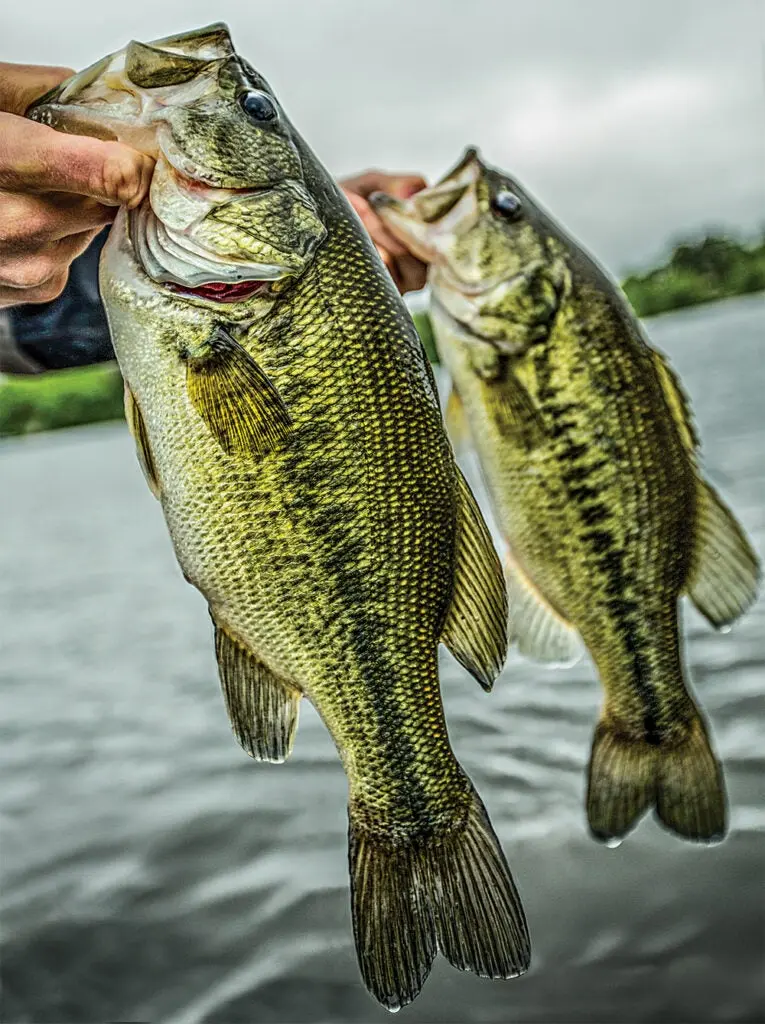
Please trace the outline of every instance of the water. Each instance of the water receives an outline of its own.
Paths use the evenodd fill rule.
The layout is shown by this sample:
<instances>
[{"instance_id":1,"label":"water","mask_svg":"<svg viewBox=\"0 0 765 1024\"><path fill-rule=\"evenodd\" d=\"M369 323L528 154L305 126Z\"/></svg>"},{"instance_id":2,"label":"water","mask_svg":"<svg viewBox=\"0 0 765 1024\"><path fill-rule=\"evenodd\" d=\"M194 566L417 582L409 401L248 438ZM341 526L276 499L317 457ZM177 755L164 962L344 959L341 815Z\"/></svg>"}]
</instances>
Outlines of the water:
<instances>
[{"instance_id":1,"label":"water","mask_svg":"<svg viewBox=\"0 0 765 1024\"><path fill-rule=\"evenodd\" d=\"M357 976L348 908L344 777L329 738L314 711L304 704L294 756L285 766L254 765L230 736L216 681L209 620L202 599L184 583L173 557L159 510L145 487L124 427L83 428L0 445L3 502L0 577L1 823L4 1022L95 1024L110 1021L176 1024L259 1022L371 1022L391 1019L368 998ZM765 600L727 635L714 634L689 606L685 615L691 672L725 762L732 807L731 835L718 847L698 849L667 836L649 819L616 850L597 845L587 836L582 809L585 765L600 696L588 663L555 673L513 658L489 697L447 655L443 656L443 689L454 746L487 804L523 893L535 944L533 972L514 982L490 982L460 974L439 960L419 1000L401 1017L413 1022L654 1022L761 1021L765 1018L764 963L765 795L763 788ZM762 356L763 301L752 298L667 316L650 324L652 338L671 356L693 398L710 476L732 503L761 552L765 535L765 373Z\"/></svg>"}]
</instances>

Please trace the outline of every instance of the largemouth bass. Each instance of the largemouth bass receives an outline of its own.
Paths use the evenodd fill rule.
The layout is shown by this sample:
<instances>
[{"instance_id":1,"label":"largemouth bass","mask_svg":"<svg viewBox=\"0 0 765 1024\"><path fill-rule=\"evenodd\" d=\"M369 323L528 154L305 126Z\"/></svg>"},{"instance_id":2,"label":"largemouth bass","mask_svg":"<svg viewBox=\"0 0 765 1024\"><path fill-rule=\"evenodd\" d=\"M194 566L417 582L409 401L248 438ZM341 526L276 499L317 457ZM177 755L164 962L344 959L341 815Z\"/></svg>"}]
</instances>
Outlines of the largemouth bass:
<instances>
[{"instance_id":1,"label":"largemouth bass","mask_svg":"<svg viewBox=\"0 0 765 1024\"><path fill-rule=\"evenodd\" d=\"M582 640L592 655L606 694L590 758L587 809L591 831L600 840L618 842L652 806L665 827L690 840L719 840L726 831L726 800L722 769L710 745L708 729L685 680L678 625L678 601L685 593L717 628L733 622L754 600L759 573L758 561L735 518L701 473L698 442L687 397L666 358L652 347L619 288L514 179L485 165L473 149L435 186L404 202L380 195L371 199L388 227L428 262L437 349L453 380L451 413L455 423L462 417L476 448L500 526L507 541L511 638L527 656L560 663L576 659Z\"/></svg>"},{"instance_id":2,"label":"largemouth bass","mask_svg":"<svg viewBox=\"0 0 765 1024\"><path fill-rule=\"evenodd\" d=\"M160 501L183 573L209 602L222 687L233 730L245 750L256 759L281 762L292 748L302 697L314 703L334 739L348 777L350 866L354 930L361 973L371 993L391 1011L413 1000L424 982L437 950L459 968L497 979L519 975L529 963L528 933L516 889L483 805L451 750L440 698L437 651L440 640L489 689L506 654L506 598L501 566L474 498L456 467L442 424L434 383L410 318L359 221L332 180L291 124L266 81L235 52L225 25L146 44L135 43L89 68L37 102L29 116L63 130L121 139L157 158L149 202L116 218L102 257L101 289L126 390L127 415L148 484Z\"/></svg>"}]
</instances>

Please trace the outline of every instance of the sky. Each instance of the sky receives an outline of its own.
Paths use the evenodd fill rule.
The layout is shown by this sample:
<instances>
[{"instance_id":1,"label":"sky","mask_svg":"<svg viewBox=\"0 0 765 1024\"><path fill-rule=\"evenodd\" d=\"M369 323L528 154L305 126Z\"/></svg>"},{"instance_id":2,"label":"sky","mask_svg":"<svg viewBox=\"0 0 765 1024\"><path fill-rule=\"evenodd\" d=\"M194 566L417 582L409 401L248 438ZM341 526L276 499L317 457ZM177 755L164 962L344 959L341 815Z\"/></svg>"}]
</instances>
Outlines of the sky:
<instances>
[{"instance_id":1,"label":"sky","mask_svg":"<svg viewBox=\"0 0 765 1024\"><path fill-rule=\"evenodd\" d=\"M760 0L533 0L524 4L512 0L230 0L130 0L122 4L77 0L37 0L31 3L8 2L0 16L0 60L84 66L135 38L143 41L222 19L229 24L237 49L268 78L292 120L328 168L338 175L370 167L415 170L432 179L447 170L468 143L478 145L487 161L512 173L610 269L618 273L651 265L680 236L718 225L750 233L765 223L765 50Z\"/></svg>"}]
</instances>

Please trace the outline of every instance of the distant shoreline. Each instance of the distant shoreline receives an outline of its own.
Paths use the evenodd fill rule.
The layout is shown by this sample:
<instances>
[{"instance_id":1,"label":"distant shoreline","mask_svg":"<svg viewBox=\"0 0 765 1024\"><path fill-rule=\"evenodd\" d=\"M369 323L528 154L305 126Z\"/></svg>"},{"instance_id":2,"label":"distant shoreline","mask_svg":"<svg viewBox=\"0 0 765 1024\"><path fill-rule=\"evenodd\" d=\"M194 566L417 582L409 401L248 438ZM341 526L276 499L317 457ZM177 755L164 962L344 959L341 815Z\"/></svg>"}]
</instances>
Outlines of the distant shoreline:
<instances>
[{"instance_id":1,"label":"distant shoreline","mask_svg":"<svg viewBox=\"0 0 765 1024\"><path fill-rule=\"evenodd\" d=\"M55 371L29 376L0 376L0 438L18 436L67 427L123 419L123 383L115 363L106 363L89 367ZM429 360L437 364L438 359L428 312L421 310L412 314ZM710 304L725 298L741 297L752 292L720 296L705 295L685 304L684 308L693 305ZM679 306L656 313L675 311Z\"/></svg>"},{"instance_id":2,"label":"distant shoreline","mask_svg":"<svg viewBox=\"0 0 765 1024\"><path fill-rule=\"evenodd\" d=\"M702 238L682 241L675 245L668 259L662 264L646 272L630 274L622 283L622 288L639 317L647 317L721 299L756 293L765 289L765 232L754 243L746 243L721 235L708 235Z\"/></svg>"}]
</instances>

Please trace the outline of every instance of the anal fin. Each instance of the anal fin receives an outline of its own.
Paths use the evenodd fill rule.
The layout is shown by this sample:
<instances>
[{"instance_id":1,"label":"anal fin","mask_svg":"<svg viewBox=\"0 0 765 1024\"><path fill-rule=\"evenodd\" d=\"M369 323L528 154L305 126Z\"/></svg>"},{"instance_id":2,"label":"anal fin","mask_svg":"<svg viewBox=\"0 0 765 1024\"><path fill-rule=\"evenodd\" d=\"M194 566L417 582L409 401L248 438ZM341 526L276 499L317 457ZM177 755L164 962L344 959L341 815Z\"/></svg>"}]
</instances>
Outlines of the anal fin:
<instances>
[{"instance_id":1,"label":"anal fin","mask_svg":"<svg viewBox=\"0 0 765 1024\"><path fill-rule=\"evenodd\" d=\"M129 385L125 381L124 386L124 395L125 415L129 430L135 442L137 458L151 493L159 500L161 496L160 486L153 457L150 446L147 429L140 409Z\"/></svg>"},{"instance_id":2,"label":"anal fin","mask_svg":"<svg viewBox=\"0 0 765 1024\"><path fill-rule=\"evenodd\" d=\"M462 473L458 468L460 498L458 512L456 567L453 596L441 638L454 656L476 679L485 690L490 691L507 655L507 597L501 565L488 530L476 501Z\"/></svg>"},{"instance_id":3,"label":"anal fin","mask_svg":"<svg viewBox=\"0 0 765 1024\"><path fill-rule=\"evenodd\" d=\"M280 763L286 760L291 752L297 727L301 695L299 691L278 678L212 618L215 623L215 646L222 689L233 732L243 749L256 760Z\"/></svg>"},{"instance_id":4,"label":"anal fin","mask_svg":"<svg viewBox=\"0 0 765 1024\"><path fill-rule=\"evenodd\" d=\"M757 557L742 529L730 510L711 486L703 480L699 480L697 522L693 563L686 591L698 609L712 625L718 628L728 625L741 616L755 600L761 576L761 568Z\"/></svg>"},{"instance_id":5,"label":"anal fin","mask_svg":"<svg viewBox=\"0 0 765 1024\"><path fill-rule=\"evenodd\" d=\"M509 552L506 557L509 612L509 644L517 643L520 654L538 661L565 666L576 663L584 650L577 630L554 609Z\"/></svg>"}]
</instances>

